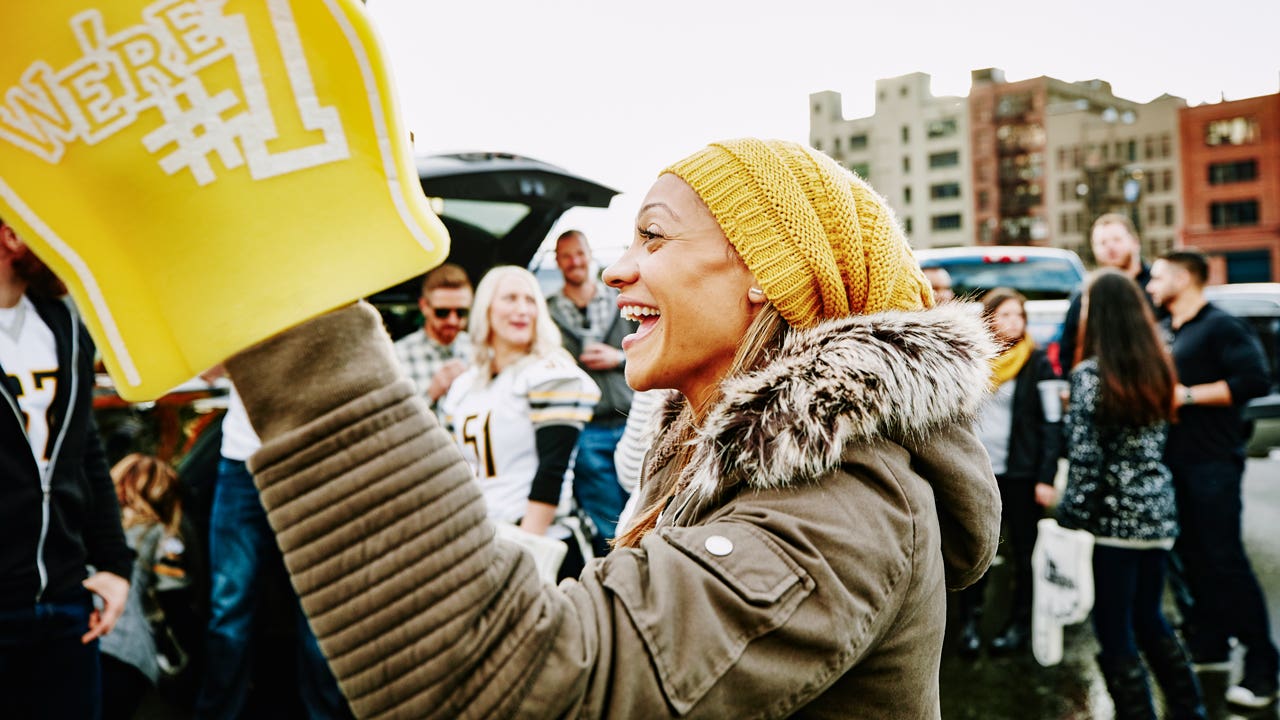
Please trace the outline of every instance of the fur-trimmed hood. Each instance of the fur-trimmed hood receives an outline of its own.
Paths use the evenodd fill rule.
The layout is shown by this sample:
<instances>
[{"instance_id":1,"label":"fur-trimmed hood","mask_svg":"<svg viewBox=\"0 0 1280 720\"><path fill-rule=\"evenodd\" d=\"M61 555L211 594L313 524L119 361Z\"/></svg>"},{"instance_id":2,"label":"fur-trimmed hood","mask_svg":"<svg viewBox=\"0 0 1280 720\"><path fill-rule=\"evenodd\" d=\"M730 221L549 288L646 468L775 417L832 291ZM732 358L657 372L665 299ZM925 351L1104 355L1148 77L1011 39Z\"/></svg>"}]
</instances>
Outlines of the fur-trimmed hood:
<instances>
[{"instance_id":1,"label":"fur-trimmed hood","mask_svg":"<svg viewBox=\"0 0 1280 720\"><path fill-rule=\"evenodd\" d=\"M810 329L793 331L772 361L763 369L727 381L722 399L711 409L699 430L689 468L693 470L686 489L696 503L708 500L729 483L741 481L756 489L776 488L817 477L838 465L845 448L854 443L886 438L912 447L932 431L948 424L970 421L990 391L990 359L996 355L996 346L977 312L959 303L947 303L925 312L891 312L826 321ZM655 445L654 460L669 459L674 448L661 447L674 436L672 418L681 402L676 395L661 414L663 429Z\"/></svg>"}]
</instances>

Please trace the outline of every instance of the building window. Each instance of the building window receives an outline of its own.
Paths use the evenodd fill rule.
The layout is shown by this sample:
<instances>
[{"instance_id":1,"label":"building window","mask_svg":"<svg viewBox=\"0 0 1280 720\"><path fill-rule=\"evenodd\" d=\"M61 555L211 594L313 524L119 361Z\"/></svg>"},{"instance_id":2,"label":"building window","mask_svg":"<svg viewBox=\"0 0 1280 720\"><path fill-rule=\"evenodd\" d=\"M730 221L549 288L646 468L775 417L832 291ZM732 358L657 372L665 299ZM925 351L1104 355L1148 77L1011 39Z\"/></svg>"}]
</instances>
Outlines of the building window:
<instances>
[{"instance_id":1,"label":"building window","mask_svg":"<svg viewBox=\"0 0 1280 720\"><path fill-rule=\"evenodd\" d=\"M841 151L841 137L836 137L833 141L834 145L833 149L835 153L839 154Z\"/></svg>"},{"instance_id":2,"label":"building window","mask_svg":"<svg viewBox=\"0 0 1280 720\"><path fill-rule=\"evenodd\" d=\"M848 147L850 151L865 149L868 145L868 137L865 133L859 135L849 136Z\"/></svg>"},{"instance_id":3,"label":"building window","mask_svg":"<svg viewBox=\"0 0 1280 720\"><path fill-rule=\"evenodd\" d=\"M1147 206L1147 223L1150 228L1156 226L1159 209L1155 204Z\"/></svg>"},{"instance_id":4,"label":"building window","mask_svg":"<svg viewBox=\"0 0 1280 720\"><path fill-rule=\"evenodd\" d=\"M1010 94L1001 96L997 102L995 114L997 118L1005 118L1018 116L1026 113L1031 109L1032 101L1032 97L1030 92Z\"/></svg>"},{"instance_id":5,"label":"building window","mask_svg":"<svg viewBox=\"0 0 1280 720\"><path fill-rule=\"evenodd\" d=\"M934 153L929 156L929 168L935 168L953 167L959 164L959 155L958 151L949 151L947 152Z\"/></svg>"},{"instance_id":6,"label":"building window","mask_svg":"<svg viewBox=\"0 0 1280 720\"><path fill-rule=\"evenodd\" d=\"M903 228L905 233L910 234L912 231L912 218L908 217L903 219Z\"/></svg>"},{"instance_id":7,"label":"building window","mask_svg":"<svg viewBox=\"0 0 1280 720\"><path fill-rule=\"evenodd\" d=\"M1257 159L1248 160L1211 164L1208 169L1209 183L1213 185L1251 181L1257 179Z\"/></svg>"},{"instance_id":8,"label":"building window","mask_svg":"<svg viewBox=\"0 0 1280 720\"><path fill-rule=\"evenodd\" d=\"M1211 202L1210 210L1211 224L1213 228L1227 228L1241 226L1257 225L1259 217L1259 204L1257 200Z\"/></svg>"},{"instance_id":9,"label":"building window","mask_svg":"<svg viewBox=\"0 0 1280 720\"><path fill-rule=\"evenodd\" d=\"M903 156L902 161L902 169L903 173L909 173L911 168L910 163L910 156Z\"/></svg>"},{"instance_id":10,"label":"building window","mask_svg":"<svg viewBox=\"0 0 1280 720\"><path fill-rule=\"evenodd\" d=\"M930 190L930 195L931 199L936 200L956 198L960 197L960 184L957 182L950 182L931 185Z\"/></svg>"},{"instance_id":11,"label":"building window","mask_svg":"<svg viewBox=\"0 0 1280 720\"><path fill-rule=\"evenodd\" d=\"M1205 143L1210 146L1225 145L1241 145L1256 142L1258 138L1258 123L1252 118L1237 117L1212 121L1206 124ZM1162 138L1162 147L1166 144L1167 136Z\"/></svg>"},{"instance_id":12,"label":"building window","mask_svg":"<svg viewBox=\"0 0 1280 720\"><path fill-rule=\"evenodd\" d=\"M949 137L955 135L957 131L957 122L955 117L949 117L931 121L927 127L927 138L934 139Z\"/></svg>"},{"instance_id":13,"label":"building window","mask_svg":"<svg viewBox=\"0 0 1280 720\"><path fill-rule=\"evenodd\" d=\"M903 188L903 194L904 204L909 205L912 200L912 189L909 185Z\"/></svg>"},{"instance_id":14,"label":"building window","mask_svg":"<svg viewBox=\"0 0 1280 720\"><path fill-rule=\"evenodd\" d=\"M903 144L908 143L910 139L910 129L908 125L903 125L901 128L901 139Z\"/></svg>"},{"instance_id":15,"label":"building window","mask_svg":"<svg viewBox=\"0 0 1280 720\"><path fill-rule=\"evenodd\" d=\"M1127 158L1129 162L1135 162L1137 159L1137 144L1136 140L1129 140L1126 147L1127 153Z\"/></svg>"},{"instance_id":16,"label":"building window","mask_svg":"<svg viewBox=\"0 0 1280 720\"><path fill-rule=\"evenodd\" d=\"M1161 157L1166 158L1170 157L1172 153L1172 143L1170 134L1166 133L1161 136Z\"/></svg>"},{"instance_id":17,"label":"building window","mask_svg":"<svg viewBox=\"0 0 1280 720\"><path fill-rule=\"evenodd\" d=\"M1169 227L1174 227L1176 222L1175 215L1175 206L1172 204L1166 204L1164 207L1164 215L1165 225Z\"/></svg>"},{"instance_id":18,"label":"building window","mask_svg":"<svg viewBox=\"0 0 1280 720\"><path fill-rule=\"evenodd\" d=\"M1060 215L1060 233L1064 235L1069 232L1068 214L1064 213Z\"/></svg>"},{"instance_id":19,"label":"building window","mask_svg":"<svg viewBox=\"0 0 1280 720\"><path fill-rule=\"evenodd\" d=\"M1144 159L1152 159L1155 154L1154 139L1151 135L1144 137Z\"/></svg>"},{"instance_id":20,"label":"building window","mask_svg":"<svg viewBox=\"0 0 1280 720\"><path fill-rule=\"evenodd\" d=\"M850 170L852 171L866 181L869 177L869 163L864 162L850 165Z\"/></svg>"},{"instance_id":21,"label":"building window","mask_svg":"<svg viewBox=\"0 0 1280 720\"><path fill-rule=\"evenodd\" d=\"M1153 171L1145 173L1145 178L1146 192L1149 194L1155 192L1156 186L1157 174Z\"/></svg>"},{"instance_id":22,"label":"building window","mask_svg":"<svg viewBox=\"0 0 1280 720\"><path fill-rule=\"evenodd\" d=\"M821 114L821 105L819 104L815 104L813 108L813 112L816 116Z\"/></svg>"},{"instance_id":23,"label":"building window","mask_svg":"<svg viewBox=\"0 0 1280 720\"><path fill-rule=\"evenodd\" d=\"M815 138L813 139L811 144L815 150L822 151L822 145L821 141Z\"/></svg>"},{"instance_id":24,"label":"building window","mask_svg":"<svg viewBox=\"0 0 1280 720\"><path fill-rule=\"evenodd\" d=\"M878 101L882 102L885 101L886 97L885 92L882 90L878 92Z\"/></svg>"},{"instance_id":25,"label":"building window","mask_svg":"<svg viewBox=\"0 0 1280 720\"><path fill-rule=\"evenodd\" d=\"M931 226L934 231L956 230L961 228L961 214L946 214L942 215L931 216Z\"/></svg>"},{"instance_id":26,"label":"building window","mask_svg":"<svg viewBox=\"0 0 1280 720\"><path fill-rule=\"evenodd\" d=\"M1173 174L1171 169L1164 169L1161 174L1161 188L1163 192L1168 192L1172 190L1173 184Z\"/></svg>"},{"instance_id":27,"label":"building window","mask_svg":"<svg viewBox=\"0 0 1280 720\"><path fill-rule=\"evenodd\" d=\"M904 98L908 96L908 87L904 85L904 86L900 87L900 97Z\"/></svg>"},{"instance_id":28,"label":"building window","mask_svg":"<svg viewBox=\"0 0 1280 720\"><path fill-rule=\"evenodd\" d=\"M981 190L978 194L978 209L981 211L987 211L989 204L989 192L986 190Z\"/></svg>"},{"instance_id":29,"label":"building window","mask_svg":"<svg viewBox=\"0 0 1280 720\"><path fill-rule=\"evenodd\" d=\"M1065 168L1067 164L1068 150L1065 146L1058 149L1057 162L1057 169L1061 170Z\"/></svg>"}]
</instances>

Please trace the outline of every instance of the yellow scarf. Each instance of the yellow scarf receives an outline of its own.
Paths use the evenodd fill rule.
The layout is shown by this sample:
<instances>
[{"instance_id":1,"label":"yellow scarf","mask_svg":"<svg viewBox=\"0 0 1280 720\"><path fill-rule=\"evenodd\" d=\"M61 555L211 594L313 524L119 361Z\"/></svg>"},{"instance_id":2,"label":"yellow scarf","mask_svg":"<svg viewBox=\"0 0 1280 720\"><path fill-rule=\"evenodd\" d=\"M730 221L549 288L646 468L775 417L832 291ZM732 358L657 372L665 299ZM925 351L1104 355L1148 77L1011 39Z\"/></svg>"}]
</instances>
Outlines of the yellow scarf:
<instances>
[{"instance_id":1,"label":"yellow scarf","mask_svg":"<svg viewBox=\"0 0 1280 720\"><path fill-rule=\"evenodd\" d=\"M1034 341L1029 334L1024 334L1021 340L1005 350L991 361L992 369L992 388L998 387L1002 384L1016 377L1028 360L1031 353L1036 347Z\"/></svg>"}]
</instances>

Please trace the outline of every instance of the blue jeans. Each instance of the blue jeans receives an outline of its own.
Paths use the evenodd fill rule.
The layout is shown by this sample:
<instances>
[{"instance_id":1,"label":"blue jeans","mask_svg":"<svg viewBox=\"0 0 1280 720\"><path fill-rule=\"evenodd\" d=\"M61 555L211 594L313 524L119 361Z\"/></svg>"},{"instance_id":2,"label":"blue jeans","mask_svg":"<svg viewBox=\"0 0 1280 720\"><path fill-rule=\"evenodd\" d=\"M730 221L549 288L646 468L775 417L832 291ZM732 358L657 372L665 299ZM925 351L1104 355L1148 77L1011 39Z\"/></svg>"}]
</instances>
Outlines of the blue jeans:
<instances>
[{"instance_id":1,"label":"blue jeans","mask_svg":"<svg viewBox=\"0 0 1280 720\"><path fill-rule=\"evenodd\" d=\"M17 610L0 610L0 699L7 717L59 720L96 720L101 715L101 676L98 640L83 645L81 638L88 630L89 618L93 608L91 596L86 590L80 600L40 604Z\"/></svg>"},{"instance_id":2,"label":"blue jeans","mask_svg":"<svg viewBox=\"0 0 1280 720\"><path fill-rule=\"evenodd\" d=\"M577 443L573 486L575 499L596 526L597 534L593 542L596 555L601 557L608 552L608 541L615 536L618 519L630 495L619 485L614 460L614 452L625 428L625 423L589 423L583 428Z\"/></svg>"},{"instance_id":3,"label":"blue jeans","mask_svg":"<svg viewBox=\"0 0 1280 720\"><path fill-rule=\"evenodd\" d=\"M210 617L207 634L205 676L196 707L197 718L235 718L241 715L249 694L253 632L269 563L280 563L274 537L253 480L244 463L224 458L220 460L210 521L209 556L211 575ZM303 703L309 718L349 718L349 710L300 607L296 612L299 644L298 682Z\"/></svg>"},{"instance_id":4,"label":"blue jeans","mask_svg":"<svg viewBox=\"0 0 1280 720\"><path fill-rule=\"evenodd\" d=\"M1280 670L1280 657L1271 636L1266 602L1243 546L1241 485L1244 467L1243 458L1190 464L1170 464L1176 490L1181 532L1175 548L1192 601L1187 620L1188 645L1194 655L1205 660L1229 657L1229 638L1234 637L1246 646L1245 677L1275 679Z\"/></svg>"},{"instance_id":5,"label":"blue jeans","mask_svg":"<svg viewBox=\"0 0 1280 720\"><path fill-rule=\"evenodd\" d=\"M1152 648L1159 638L1174 635L1163 614L1161 604L1167 569L1168 551L1160 549L1135 549L1095 545L1093 555L1095 594L1093 625L1103 656L1113 658L1138 656L1139 648Z\"/></svg>"}]
</instances>

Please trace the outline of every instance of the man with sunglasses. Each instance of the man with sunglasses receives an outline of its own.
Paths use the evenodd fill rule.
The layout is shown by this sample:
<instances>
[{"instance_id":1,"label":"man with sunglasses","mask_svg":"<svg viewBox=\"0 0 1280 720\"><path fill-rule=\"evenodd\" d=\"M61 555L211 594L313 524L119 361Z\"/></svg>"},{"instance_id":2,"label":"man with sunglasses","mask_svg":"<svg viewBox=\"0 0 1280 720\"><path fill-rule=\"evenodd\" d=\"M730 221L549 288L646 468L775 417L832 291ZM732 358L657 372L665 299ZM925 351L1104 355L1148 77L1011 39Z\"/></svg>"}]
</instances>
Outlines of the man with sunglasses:
<instances>
[{"instance_id":1,"label":"man with sunglasses","mask_svg":"<svg viewBox=\"0 0 1280 720\"><path fill-rule=\"evenodd\" d=\"M466 271L456 264L446 263L434 269L424 277L419 304L424 320L422 332L415 332L395 342L395 351L403 367L433 408L447 392L454 380L467 369L471 350L471 341L465 329L473 297L472 287Z\"/></svg>"}]
</instances>

